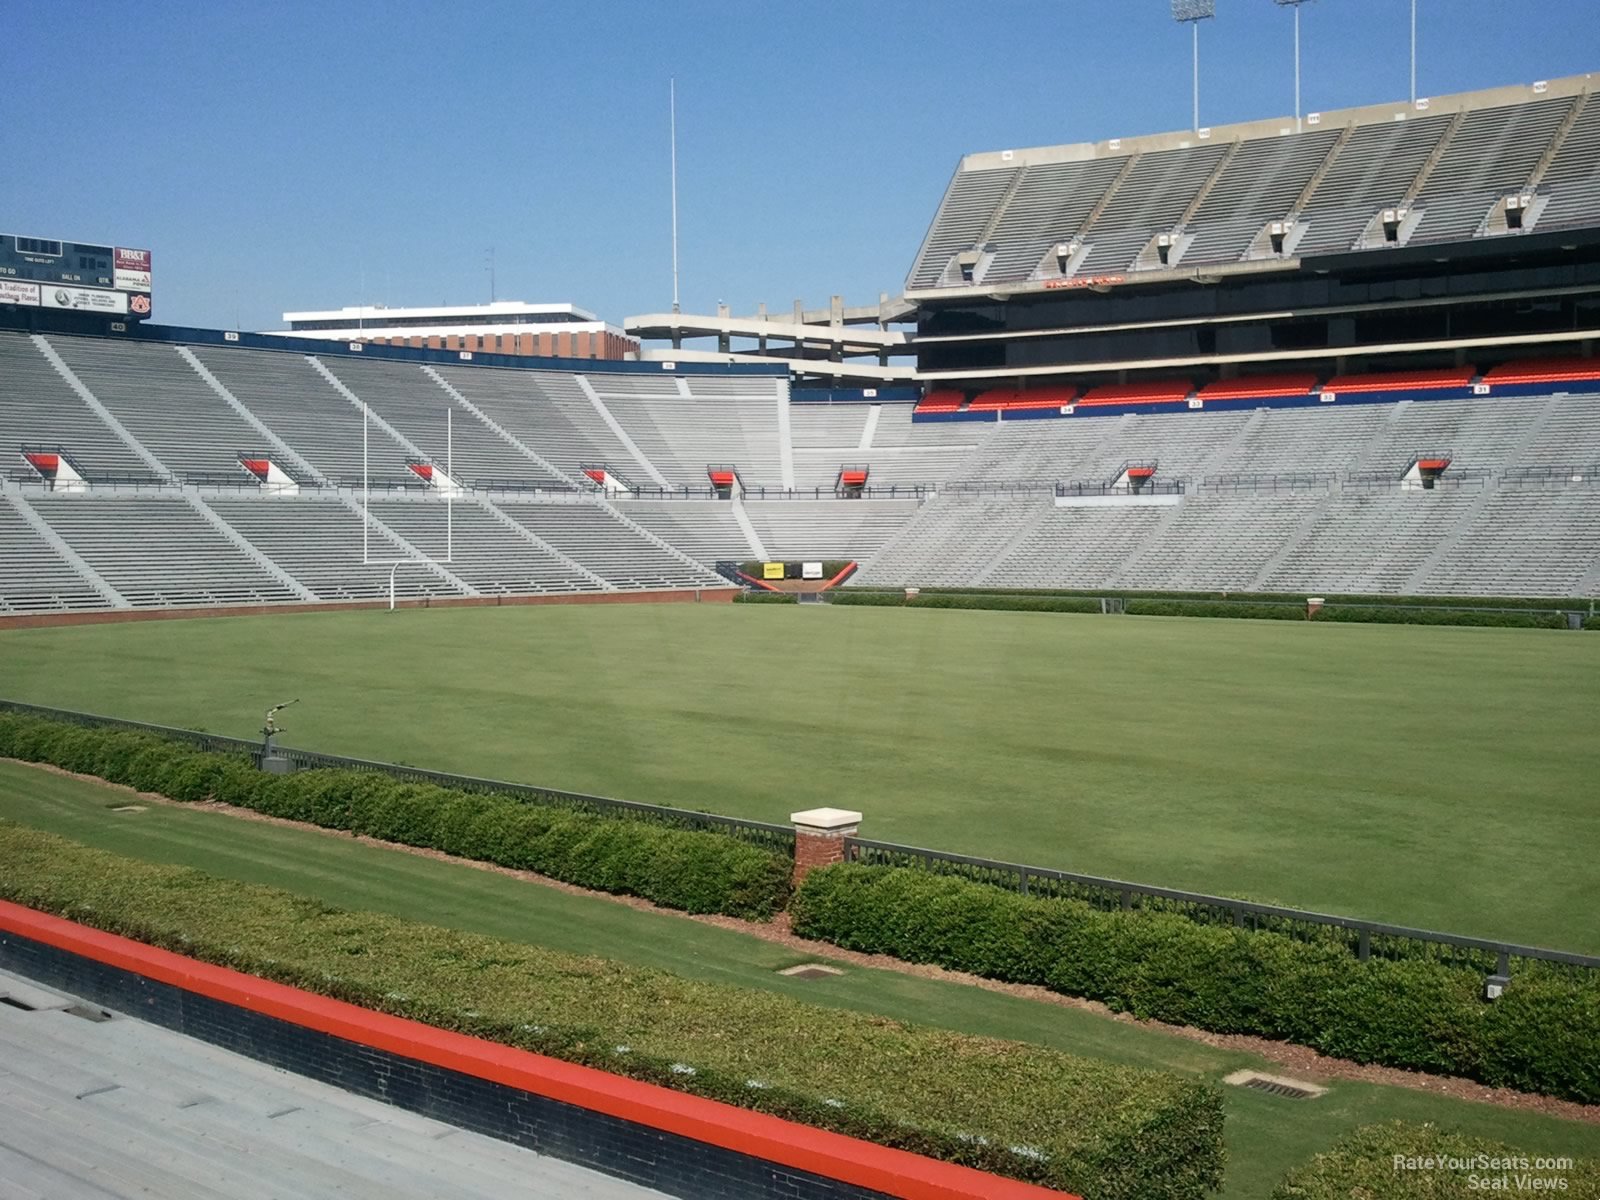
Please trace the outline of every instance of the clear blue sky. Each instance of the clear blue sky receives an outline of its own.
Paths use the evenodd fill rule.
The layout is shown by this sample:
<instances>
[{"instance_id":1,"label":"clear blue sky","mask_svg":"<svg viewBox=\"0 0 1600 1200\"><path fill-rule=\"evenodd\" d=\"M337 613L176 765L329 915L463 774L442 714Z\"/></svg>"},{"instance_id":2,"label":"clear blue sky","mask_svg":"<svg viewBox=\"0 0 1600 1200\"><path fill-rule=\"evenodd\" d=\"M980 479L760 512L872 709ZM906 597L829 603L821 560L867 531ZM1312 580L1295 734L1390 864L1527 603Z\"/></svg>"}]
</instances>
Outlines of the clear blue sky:
<instances>
[{"instance_id":1,"label":"clear blue sky","mask_svg":"<svg viewBox=\"0 0 1600 1200\"><path fill-rule=\"evenodd\" d=\"M158 322L273 329L283 311L358 303L465 303L488 299L487 247L495 246L499 297L578 303L613 321L670 305L667 79L677 76L683 307L822 305L835 291L858 304L898 290L954 165L965 152L1168 131L1189 124L1189 41L1164 0L778 0L599 0L589 3L310 2L1 0L0 229L153 248ZM1425 96L1600 70L1598 0L1420 0L1419 93ZM1305 108L1310 111L1402 99L1408 94L1409 0L1312 0L1303 10ZM1291 17L1268 0L1217 0L1218 19L1202 28L1202 121L1210 125L1292 112Z\"/></svg>"}]
</instances>

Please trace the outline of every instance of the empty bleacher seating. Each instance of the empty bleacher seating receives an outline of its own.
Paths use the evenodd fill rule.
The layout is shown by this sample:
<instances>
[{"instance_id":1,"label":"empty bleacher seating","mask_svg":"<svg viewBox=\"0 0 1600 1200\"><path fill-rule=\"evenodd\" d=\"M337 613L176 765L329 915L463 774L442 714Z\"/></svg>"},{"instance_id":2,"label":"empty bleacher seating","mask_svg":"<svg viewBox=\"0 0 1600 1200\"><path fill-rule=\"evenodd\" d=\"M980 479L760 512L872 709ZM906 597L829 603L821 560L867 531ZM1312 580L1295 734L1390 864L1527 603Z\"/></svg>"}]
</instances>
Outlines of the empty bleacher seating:
<instances>
[{"instance_id":1,"label":"empty bleacher seating","mask_svg":"<svg viewBox=\"0 0 1600 1200\"><path fill-rule=\"evenodd\" d=\"M264 452L262 435L209 387L172 345L53 336L50 343L79 378L124 427L173 472L182 477L204 476L228 478L239 475L238 454Z\"/></svg>"},{"instance_id":2,"label":"empty bleacher seating","mask_svg":"<svg viewBox=\"0 0 1600 1200\"><path fill-rule=\"evenodd\" d=\"M728 503L710 500L671 500L667 501L629 501L623 507L628 518L701 563L710 566L720 560L741 561L752 557L752 550Z\"/></svg>"},{"instance_id":3,"label":"empty bleacher seating","mask_svg":"<svg viewBox=\"0 0 1600 1200\"><path fill-rule=\"evenodd\" d=\"M0 449L6 456L8 473L17 473L24 465L19 453L22 445L45 445L61 448L88 478L157 478L146 462L119 439L109 426L75 393L28 336L12 333L0 333Z\"/></svg>"},{"instance_id":4,"label":"empty bleacher seating","mask_svg":"<svg viewBox=\"0 0 1600 1200\"><path fill-rule=\"evenodd\" d=\"M1297 136L1258 138L1243 142L1189 223L1196 236L1181 258L1184 264L1226 263L1241 260L1264 223L1286 218L1337 140L1339 129L1312 130Z\"/></svg>"},{"instance_id":5,"label":"empty bleacher seating","mask_svg":"<svg viewBox=\"0 0 1600 1200\"><path fill-rule=\"evenodd\" d=\"M303 495L295 498L254 496L209 498L207 503L223 520L321 600L338 601L373 599L387 595L393 563L405 564L392 572L397 596L458 596L464 594L413 557L381 529L369 527L364 545L360 514L339 498Z\"/></svg>"},{"instance_id":6,"label":"empty bleacher seating","mask_svg":"<svg viewBox=\"0 0 1600 1200\"><path fill-rule=\"evenodd\" d=\"M1068 385L1027 389L991 389L976 396L968 406L968 411L1023 411L1057 409L1075 402L1079 394L1077 387Z\"/></svg>"},{"instance_id":7,"label":"empty bleacher seating","mask_svg":"<svg viewBox=\"0 0 1600 1200\"><path fill-rule=\"evenodd\" d=\"M1379 372L1372 373L1336 375L1323 384L1322 390L1338 395L1386 392L1443 390L1458 390L1470 387L1477 370L1471 366L1435 369Z\"/></svg>"},{"instance_id":8,"label":"empty bleacher seating","mask_svg":"<svg viewBox=\"0 0 1600 1200\"><path fill-rule=\"evenodd\" d=\"M1507 104L1502 94L1452 97L1419 106L1400 103L1379 111L1319 114L1305 122L1210 128L1196 144L1175 144L1176 136L976 155L953 176L905 284L909 290L1046 281L1068 275L1091 279L1129 272L1228 264L1272 255L1262 232L1270 222L1286 221L1286 253L1300 256L1339 253L1387 244L1364 236L1379 211L1406 206L1414 215L1405 237L1425 245L1503 234L1488 218L1503 197L1536 188L1542 207L1538 228L1565 228L1600 221L1600 105L1587 95L1544 95L1540 84L1522 102ZM1146 252L1158 234L1172 234L1172 254L1165 258ZM1538 168L1555 151L1541 177Z\"/></svg>"},{"instance_id":9,"label":"empty bleacher seating","mask_svg":"<svg viewBox=\"0 0 1600 1200\"><path fill-rule=\"evenodd\" d=\"M1182 404L1195 390L1190 380L1154 380L1119 384L1104 384L1089 388L1075 403L1081 407L1090 407L1116 405L1131 405Z\"/></svg>"},{"instance_id":10,"label":"empty bleacher seating","mask_svg":"<svg viewBox=\"0 0 1600 1200\"><path fill-rule=\"evenodd\" d=\"M132 605L149 607L243 605L289 602L299 598L279 580L270 575L218 531L180 496L46 495L29 496L26 501L85 562Z\"/></svg>"},{"instance_id":11,"label":"empty bleacher seating","mask_svg":"<svg viewBox=\"0 0 1600 1200\"><path fill-rule=\"evenodd\" d=\"M877 552L899 527L916 515L916 501L878 501L851 503L799 499L795 500L754 500L746 503L747 513L769 555L785 560L867 559Z\"/></svg>"},{"instance_id":12,"label":"empty bleacher seating","mask_svg":"<svg viewBox=\"0 0 1600 1200\"><path fill-rule=\"evenodd\" d=\"M946 413L960 410L965 400L965 394L956 390L947 390L935 389L927 392L917 404L916 411L920 413Z\"/></svg>"},{"instance_id":13,"label":"empty bleacher seating","mask_svg":"<svg viewBox=\"0 0 1600 1200\"><path fill-rule=\"evenodd\" d=\"M579 479L584 464L603 464L620 478L629 479L644 473L629 451L591 404L572 374L557 372L445 366L437 368L439 375L486 416L532 452L550 462L572 480Z\"/></svg>"},{"instance_id":14,"label":"empty bleacher seating","mask_svg":"<svg viewBox=\"0 0 1600 1200\"><path fill-rule=\"evenodd\" d=\"M0 615L39 611L104 608L105 600L23 517L9 497L0 495L0 577Z\"/></svg>"},{"instance_id":15,"label":"empty bleacher seating","mask_svg":"<svg viewBox=\"0 0 1600 1200\"><path fill-rule=\"evenodd\" d=\"M419 366L410 363L328 356L323 364L368 407L414 445L440 469L452 462L454 479L467 485L488 486L492 484L550 485L563 482L501 437L472 412L460 405Z\"/></svg>"},{"instance_id":16,"label":"empty bleacher seating","mask_svg":"<svg viewBox=\"0 0 1600 1200\"><path fill-rule=\"evenodd\" d=\"M365 416L323 378L305 356L287 352L268 352L195 346L194 353L215 378L260 421L291 446L321 476L332 483L360 483L364 467L364 437L366 470L370 479L405 480L408 450Z\"/></svg>"},{"instance_id":17,"label":"empty bleacher seating","mask_svg":"<svg viewBox=\"0 0 1600 1200\"><path fill-rule=\"evenodd\" d=\"M172 343L0 335L0 434L63 447L90 467L88 495L56 493L21 469L0 502L0 612L88 609L115 603L183 607L377 599L386 595L393 563L397 595L459 597L719 586L711 565L724 558L859 559L864 583L961 586L1492 591L1551 594L1600 580L1600 395L1570 385L1600 380L1596 360L1566 356L1502 364L1483 373L1484 396L1472 366L1338 375L1319 385L1314 371L1270 373L1204 384L1182 379L1099 385L1080 396L1069 382L950 396L983 419L919 423L909 402L794 404L773 376L689 376L442 366L430 371L407 361L325 354L326 369L400 436L368 426L375 486L364 538L358 490L327 485L359 479L361 409L301 354L203 346L192 351L246 413L215 392ZM301 477L299 496L267 496L236 465L241 448L261 453L255 417L290 447L270 452ZM406 455L440 456L447 412L459 479L488 484L448 503L403 475ZM613 499L575 495L561 474L583 461L639 483L658 474L676 488ZM731 502L708 499L708 466L736 470L747 487L743 527ZM127 432L120 436L50 365L51 348ZM1131 464L1154 471L1155 495L1110 492ZM868 499L832 498L844 467L867 472ZM1420 456L1450 460L1433 488L1405 476ZM1396 402L1321 405L1317 391ZM149 457L190 482L184 491L157 476ZM786 457L807 497L781 489ZM1110 507L1066 502L1108 494ZM1299 396L1308 403L1284 409L1265 404ZM1206 412L1206 400L1239 402Z\"/></svg>"},{"instance_id":18,"label":"empty bleacher seating","mask_svg":"<svg viewBox=\"0 0 1600 1200\"><path fill-rule=\"evenodd\" d=\"M1483 382L1492 388L1498 385L1543 384L1600 380L1600 358L1585 358L1569 357L1532 359L1511 362L1492 368L1483 374Z\"/></svg>"},{"instance_id":19,"label":"empty bleacher seating","mask_svg":"<svg viewBox=\"0 0 1600 1200\"><path fill-rule=\"evenodd\" d=\"M1242 377L1212 382L1200 388L1195 395L1203 401L1212 400L1251 399L1303 396L1315 389L1318 377L1313 373L1282 373Z\"/></svg>"},{"instance_id":20,"label":"empty bleacher seating","mask_svg":"<svg viewBox=\"0 0 1600 1200\"><path fill-rule=\"evenodd\" d=\"M656 589L725 586L725 582L705 568L693 566L639 534L610 511L591 503L542 504L509 496L497 505L506 515L618 589ZM694 508L694 502L685 501L675 503Z\"/></svg>"},{"instance_id":21,"label":"empty bleacher seating","mask_svg":"<svg viewBox=\"0 0 1600 1200\"><path fill-rule=\"evenodd\" d=\"M959 172L944 197L924 245L912 269L912 286L933 286L938 283L952 254L971 245L989 222L997 205L1007 192L1017 175L1015 167Z\"/></svg>"}]
</instances>

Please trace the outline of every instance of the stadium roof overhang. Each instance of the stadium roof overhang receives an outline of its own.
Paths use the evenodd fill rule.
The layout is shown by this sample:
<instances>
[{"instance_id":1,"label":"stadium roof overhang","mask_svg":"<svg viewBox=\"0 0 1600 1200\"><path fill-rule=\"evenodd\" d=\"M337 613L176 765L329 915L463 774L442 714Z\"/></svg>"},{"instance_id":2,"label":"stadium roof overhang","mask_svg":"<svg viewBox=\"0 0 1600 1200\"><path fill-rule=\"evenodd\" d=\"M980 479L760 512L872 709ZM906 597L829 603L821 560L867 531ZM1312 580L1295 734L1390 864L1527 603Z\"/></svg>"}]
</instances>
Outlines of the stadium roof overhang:
<instances>
[{"instance_id":1,"label":"stadium roof overhang","mask_svg":"<svg viewBox=\"0 0 1600 1200\"><path fill-rule=\"evenodd\" d=\"M624 329L628 334L644 339L662 340L689 337L733 337L791 343L804 350L848 354L877 355L884 352L904 351L908 338L906 332L853 325L836 325L795 321L787 318L713 316L677 313L643 315L625 318Z\"/></svg>"},{"instance_id":2,"label":"stadium roof overhang","mask_svg":"<svg viewBox=\"0 0 1600 1200\"><path fill-rule=\"evenodd\" d=\"M836 362L824 359L803 359L754 353L728 352L689 348L645 350L641 354L642 361L718 364L758 364L786 368L796 377L814 377L838 383L908 383L920 377L911 365L885 365L860 361Z\"/></svg>"}]
</instances>

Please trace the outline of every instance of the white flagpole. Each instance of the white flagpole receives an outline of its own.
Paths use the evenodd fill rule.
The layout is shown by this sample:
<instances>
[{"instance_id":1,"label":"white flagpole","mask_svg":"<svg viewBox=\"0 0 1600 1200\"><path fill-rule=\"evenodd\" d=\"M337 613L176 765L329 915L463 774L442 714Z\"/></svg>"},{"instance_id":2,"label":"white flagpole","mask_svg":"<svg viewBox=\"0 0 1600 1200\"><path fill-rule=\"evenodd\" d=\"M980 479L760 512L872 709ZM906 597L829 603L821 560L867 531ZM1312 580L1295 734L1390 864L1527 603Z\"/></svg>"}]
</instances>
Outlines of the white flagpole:
<instances>
[{"instance_id":1,"label":"white flagpole","mask_svg":"<svg viewBox=\"0 0 1600 1200\"><path fill-rule=\"evenodd\" d=\"M1410 86L1411 100L1414 105L1417 98L1417 0L1411 0L1411 43Z\"/></svg>"},{"instance_id":2,"label":"white flagpole","mask_svg":"<svg viewBox=\"0 0 1600 1200\"><path fill-rule=\"evenodd\" d=\"M456 484L453 468L453 411L447 407L447 475L451 482L450 490L447 494L447 551L446 562L453 561L453 497Z\"/></svg>"},{"instance_id":3,"label":"white flagpole","mask_svg":"<svg viewBox=\"0 0 1600 1200\"><path fill-rule=\"evenodd\" d=\"M671 147L671 217L673 286L672 311L677 314L680 310L677 183L676 156L675 77L669 80L670 139Z\"/></svg>"}]
</instances>

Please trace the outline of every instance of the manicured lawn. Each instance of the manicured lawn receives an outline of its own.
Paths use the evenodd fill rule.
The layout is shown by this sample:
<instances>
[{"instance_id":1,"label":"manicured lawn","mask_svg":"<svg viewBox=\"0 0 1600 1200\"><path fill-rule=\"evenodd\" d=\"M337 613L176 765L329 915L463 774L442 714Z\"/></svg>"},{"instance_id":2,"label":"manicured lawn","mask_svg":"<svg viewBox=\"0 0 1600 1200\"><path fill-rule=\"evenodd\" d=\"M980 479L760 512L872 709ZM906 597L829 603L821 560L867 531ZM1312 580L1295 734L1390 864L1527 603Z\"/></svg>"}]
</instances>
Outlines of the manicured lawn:
<instances>
[{"instance_id":1,"label":"manicured lawn","mask_svg":"<svg viewBox=\"0 0 1600 1200\"><path fill-rule=\"evenodd\" d=\"M267 705L300 696L287 718L289 744L772 820L821 803L862 809L865 836L1172 886L1249 896L1399 923L1600 953L1600 806L1594 781L1600 778L1600 636L1556 632L970 612L647 605L415 611L164 622L0 633L0 696L237 734L253 734Z\"/></svg>"},{"instance_id":2,"label":"manicured lawn","mask_svg":"<svg viewBox=\"0 0 1600 1200\"><path fill-rule=\"evenodd\" d=\"M818 1003L1043 1045L1104 1059L1201 1075L1214 1082L1241 1066L1273 1071L1267 1062L1073 1009L895 973L850 967L837 978L803 982L774 973L800 960L788 951L748 935L519 881L504 876L357 843L353 840L170 806L155 806L142 813L112 813L128 795L22 766L0 762L0 816L128 857L200 868L224 877L283 888L342 907L392 913L404 917L663 969L694 978L778 991ZM1299 1103L1228 1087L1228 1197L1263 1197L1283 1173L1358 1124L1401 1117L1439 1122L1507 1140L1544 1153L1600 1156L1600 1127L1537 1117L1403 1089L1335 1082L1326 1097Z\"/></svg>"}]
</instances>

